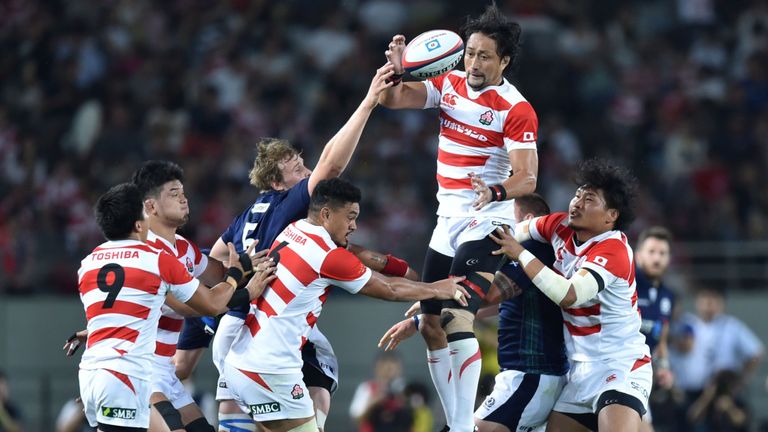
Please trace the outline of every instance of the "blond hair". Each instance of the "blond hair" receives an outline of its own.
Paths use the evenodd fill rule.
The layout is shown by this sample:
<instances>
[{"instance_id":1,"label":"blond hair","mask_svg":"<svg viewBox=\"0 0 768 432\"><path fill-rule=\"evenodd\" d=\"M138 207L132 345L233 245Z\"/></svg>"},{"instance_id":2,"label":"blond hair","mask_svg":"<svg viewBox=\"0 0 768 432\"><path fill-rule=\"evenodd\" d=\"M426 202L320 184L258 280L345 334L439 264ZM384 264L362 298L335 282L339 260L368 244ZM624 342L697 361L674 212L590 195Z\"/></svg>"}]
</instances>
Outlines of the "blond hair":
<instances>
[{"instance_id":1,"label":"blond hair","mask_svg":"<svg viewBox=\"0 0 768 432\"><path fill-rule=\"evenodd\" d=\"M262 191L271 190L273 183L279 183L283 181L283 178L280 164L285 162L300 154L287 140L274 138L264 138L257 144L258 152L253 167L249 173L250 183Z\"/></svg>"}]
</instances>

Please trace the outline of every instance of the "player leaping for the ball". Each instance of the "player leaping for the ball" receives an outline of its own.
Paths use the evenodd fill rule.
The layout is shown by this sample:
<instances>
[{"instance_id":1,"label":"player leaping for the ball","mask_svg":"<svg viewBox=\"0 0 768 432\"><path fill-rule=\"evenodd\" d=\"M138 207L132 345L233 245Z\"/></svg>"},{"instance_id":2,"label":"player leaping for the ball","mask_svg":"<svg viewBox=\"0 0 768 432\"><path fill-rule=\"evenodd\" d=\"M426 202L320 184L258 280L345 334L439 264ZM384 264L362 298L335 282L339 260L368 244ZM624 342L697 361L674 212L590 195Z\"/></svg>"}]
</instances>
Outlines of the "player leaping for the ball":
<instances>
[{"instance_id":1,"label":"player leaping for the ball","mask_svg":"<svg viewBox=\"0 0 768 432\"><path fill-rule=\"evenodd\" d=\"M455 302L422 301L424 317L420 330L427 344L428 365L451 430L464 432L472 430L476 391L480 372L479 346L473 332L474 313L491 285L494 273L502 266L504 260L490 253L498 247L487 235L502 224L514 226L512 198L533 192L536 186L538 166L536 143L538 120L532 107L503 74L514 62L519 52L520 26L504 17L493 4L479 17L468 20L464 27L466 46L464 57L465 72L457 71L421 82L404 82L385 91L379 101L388 108L440 108L440 130L437 166L438 194L438 219L426 255L422 277L424 281L434 281L450 274L468 276L462 284L473 294L469 307L461 307ZM396 35L385 53L398 75L404 73L401 60L406 38Z\"/></svg>"}]
</instances>

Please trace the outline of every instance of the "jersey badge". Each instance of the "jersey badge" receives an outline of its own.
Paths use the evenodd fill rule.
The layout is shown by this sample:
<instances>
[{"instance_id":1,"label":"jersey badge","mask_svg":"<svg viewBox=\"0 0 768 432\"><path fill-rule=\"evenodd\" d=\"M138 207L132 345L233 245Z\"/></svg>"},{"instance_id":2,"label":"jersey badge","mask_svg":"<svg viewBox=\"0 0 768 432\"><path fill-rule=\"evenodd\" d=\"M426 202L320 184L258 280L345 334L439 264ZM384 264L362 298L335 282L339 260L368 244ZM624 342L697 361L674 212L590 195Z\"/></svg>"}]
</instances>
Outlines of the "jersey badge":
<instances>
[{"instance_id":1,"label":"jersey badge","mask_svg":"<svg viewBox=\"0 0 768 432\"><path fill-rule=\"evenodd\" d=\"M480 116L479 121L480 123L486 126L490 125L493 121L494 120L493 111L489 110L485 112Z\"/></svg>"},{"instance_id":2,"label":"jersey badge","mask_svg":"<svg viewBox=\"0 0 768 432\"><path fill-rule=\"evenodd\" d=\"M304 396L303 388L298 384L295 384L291 392L291 395L293 399L297 400L303 398Z\"/></svg>"},{"instance_id":3,"label":"jersey badge","mask_svg":"<svg viewBox=\"0 0 768 432\"><path fill-rule=\"evenodd\" d=\"M444 105L451 108L454 108L457 102L457 95L456 95L452 93L447 93L442 96L442 100L443 104Z\"/></svg>"},{"instance_id":4,"label":"jersey badge","mask_svg":"<svg viewBox=\"0 0 768 432\"><path fill-rule=\"evenodd\" d=\"M194 270L193 264L190 258L188 257L186 257L186 267L187 271L191 274L193 274Z\"/></svg>"}]
</instances>

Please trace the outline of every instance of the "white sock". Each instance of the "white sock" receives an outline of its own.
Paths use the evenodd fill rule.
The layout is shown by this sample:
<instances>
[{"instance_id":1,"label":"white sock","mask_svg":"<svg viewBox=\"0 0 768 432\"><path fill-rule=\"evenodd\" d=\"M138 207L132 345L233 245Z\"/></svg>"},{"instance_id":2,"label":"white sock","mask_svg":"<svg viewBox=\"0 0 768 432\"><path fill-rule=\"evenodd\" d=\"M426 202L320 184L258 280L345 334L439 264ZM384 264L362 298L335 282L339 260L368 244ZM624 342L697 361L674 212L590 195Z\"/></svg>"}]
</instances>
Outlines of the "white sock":
<instances>
[{"instance_id":1,"label":"white sock","mask_svg":"<svg viewBox=\"0 0 768 432\"><path fill-rule=\"evenodd\" d=\"M432 351L427 350L427 354L428 366L433 383L437 392L445 414L447 425L451 428L452 422L455 396L454 395L454 389L450 379L451 370L450 349L448 347Z\"/></svg>"},{"instance_id":2,"label":"white sock","mask_svg":"<svg viewBox=\"0 0 768 432\"><path fill-rule=\"evenodd\" d=\"M469 338L448 343L448 348L456 354L450 356L451 360L452 381L455 399L451 427L451 432L470 432L474 430L474 412L476 395L481 371L481 359L478 341L474 338Z\"/></svg>"}]
</instances>

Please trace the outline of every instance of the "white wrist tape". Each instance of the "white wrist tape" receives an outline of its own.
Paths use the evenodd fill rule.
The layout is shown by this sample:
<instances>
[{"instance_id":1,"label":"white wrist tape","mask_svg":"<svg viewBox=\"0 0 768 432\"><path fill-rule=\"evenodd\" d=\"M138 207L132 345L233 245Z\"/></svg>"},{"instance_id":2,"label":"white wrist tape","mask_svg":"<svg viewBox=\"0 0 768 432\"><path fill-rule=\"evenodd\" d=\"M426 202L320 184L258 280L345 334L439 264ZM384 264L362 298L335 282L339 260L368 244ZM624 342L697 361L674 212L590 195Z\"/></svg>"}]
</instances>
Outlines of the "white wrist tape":
<instances>
[{"instance_id":1,"label":"white wrist tape","mask_svg":"<svg viewBox=\"0 0 768 432\"><path fill-rule=\"evenodd\" d=\"M554 302L559 305L568 292L568 290L571 285L569 280L559 275L550 268L545 266L536 274L532 281L539 289L543 293Z\"/></svg>"},{"instance_id":2,"label":"white wrist tape","mask_svg":"<svg viewBox=\"0 0 768 432\"><path fill-rule=\"evenodd\" d=\"M515 225L514 232L514 239L520 243L532 239L530 232L530 221L523 221L519 222Z\"/></svg>"},{"instance_id":3,"label":"white wrist tape","mask_svg":"<svg viewBox=\"0 0 768 432\"><path fill-rule=\"evenodd\" d=\"M528 250L524 250L524 251L520 253L517 260L524 269L529 263L535 259L536 259L534 255L529 251Z\"/></svg>"}]
</instances>

